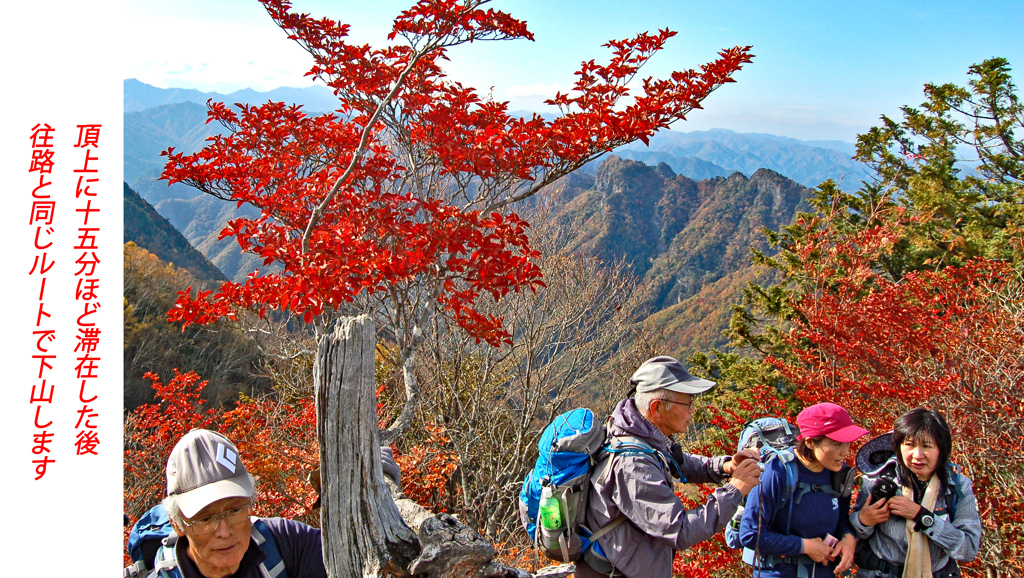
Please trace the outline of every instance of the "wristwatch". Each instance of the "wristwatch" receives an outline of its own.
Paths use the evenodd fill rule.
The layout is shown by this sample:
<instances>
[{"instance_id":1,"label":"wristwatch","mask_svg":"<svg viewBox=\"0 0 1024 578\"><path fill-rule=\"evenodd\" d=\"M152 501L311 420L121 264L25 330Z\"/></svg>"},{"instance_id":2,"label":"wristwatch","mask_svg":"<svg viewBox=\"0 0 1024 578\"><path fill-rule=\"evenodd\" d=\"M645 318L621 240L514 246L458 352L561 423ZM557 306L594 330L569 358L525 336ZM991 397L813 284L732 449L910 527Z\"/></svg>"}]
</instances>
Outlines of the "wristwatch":
<instances>
[{"instance_id":1,"label":"wristwatch","mask_svg":"<svg viewBox=\"0 0 1024 578\"><path fill-rule=\"evenodd\" d=\"M934 518L932 514L925 514L921 516L920 521L921 526L925 528L931 527L934 523Z\"/></svg>"}]
</instances>

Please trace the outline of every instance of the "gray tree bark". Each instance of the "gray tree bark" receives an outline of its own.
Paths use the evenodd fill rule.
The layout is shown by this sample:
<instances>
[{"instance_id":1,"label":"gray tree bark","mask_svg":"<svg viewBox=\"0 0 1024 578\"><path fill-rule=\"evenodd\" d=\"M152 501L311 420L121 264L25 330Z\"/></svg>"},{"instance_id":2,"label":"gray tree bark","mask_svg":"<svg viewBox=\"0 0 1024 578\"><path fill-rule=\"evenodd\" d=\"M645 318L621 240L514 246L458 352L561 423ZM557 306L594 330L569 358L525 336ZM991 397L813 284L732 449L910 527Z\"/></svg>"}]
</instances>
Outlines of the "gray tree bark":
<instances>
[{"instance_id":1,"label":"gray tree bark","mask_svg":"<svg viewBox=\"0 0 1024 578\"><path fill-rule=\"evenodd\" d=\"M314 368L318 440L322 473L321 524L325 563L329 577L408 576L407 568L421 550L416 535L405 523L385 483L379 454L380 438L377 426L374 368L375 344L375 323L368 315L340 320L322 339L318 347Z\"/></svg>"},{"instance_id":2,"label":"gray tree bark","mask_svg":"<svg viewBox=\"0 0 1024 578\"><path fill-rule=\"evenodd\" d=\"M395 576L487 578L531 578L530 573L494 562L495 550L482 536L447 514L433 515L402 496L396 481L386 482L381 461L380 434L377 426L375 370L375 324L368 315L340 320L320 341L314 365L314 375L320 467L314 475L320 482L321 527L325 567L330 578ZM568 571L550 578L564 578ZM407 521L416 527L416 533L407 525Z\"/></svg>"}]
</instances>

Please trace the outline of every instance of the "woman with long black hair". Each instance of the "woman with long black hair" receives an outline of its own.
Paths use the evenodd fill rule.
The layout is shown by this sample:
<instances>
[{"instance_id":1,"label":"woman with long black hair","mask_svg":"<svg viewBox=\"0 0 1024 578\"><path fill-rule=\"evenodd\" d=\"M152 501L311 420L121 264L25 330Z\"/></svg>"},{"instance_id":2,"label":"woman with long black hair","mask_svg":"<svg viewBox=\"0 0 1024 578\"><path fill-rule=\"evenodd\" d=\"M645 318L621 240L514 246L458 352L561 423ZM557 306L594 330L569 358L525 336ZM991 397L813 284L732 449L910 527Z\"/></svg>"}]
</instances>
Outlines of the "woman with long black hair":
<instances>
[{"instance_id":1,"label":"woman with long black hair","mask_svg":"<svg viewBox=\"0 0 1024 578\"><path fill-rule=\"evenodd\" d=\"M950 460L952 441L949 427L941 414L933 410L916 408L900 416L893 425L891 444L896 457L896 493L890 498L870 498L875 486L884 482L882 477L864 477L864 485L851 512L850 523L859 539L867 542L858 546L858 577L875 578L953 578L961 576L957 561L966 562L973 560L980 548L981 524L970 480Z\"/></svg>"}]
</instances>

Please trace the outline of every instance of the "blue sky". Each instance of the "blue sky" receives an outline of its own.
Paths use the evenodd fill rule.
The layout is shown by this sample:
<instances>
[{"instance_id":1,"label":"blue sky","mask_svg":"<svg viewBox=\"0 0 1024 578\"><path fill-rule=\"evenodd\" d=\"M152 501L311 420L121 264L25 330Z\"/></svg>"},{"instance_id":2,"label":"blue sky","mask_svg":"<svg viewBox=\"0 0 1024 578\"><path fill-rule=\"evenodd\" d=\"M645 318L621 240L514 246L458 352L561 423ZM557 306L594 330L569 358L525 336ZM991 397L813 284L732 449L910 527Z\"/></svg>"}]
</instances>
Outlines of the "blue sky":
<instances>
[{"instance_id":1,"label":"blue sky","mask_svg":"<svg viewBox=\"0 0 1024 578\"><path fill-rule=\"evenodd\" d=\"M896 115L900 105L921 103L923 83L965 82L968 65L993 56L1009 58L1019 82L1024 64L1024 42L1017 38L1024 26L1024 3L1007 1L951 2L835 2L771 1L703 2L655 0L609 2L601 0L495 0L490 6L526 20L537 41L478 43L453 49L447 71L452 78L511 103L513 109L543 110L542 101L559 89L568 90L581 60L605 60L610 52L599 46L608 40L667 27L679 33L645 70L645 75L664 76L673 70L695 67L714 58L719 48L752 44L756 59L735 77L739 81L716 92L676 130L732 129L741 132L764 132L804 139L854 140L856 135L876 123L881 114ZM303 76L311 59L276 27L256 0L179 0L173 3L148 0L124 0L127 47L123 62L125 76L162 87L184 87L223 92L249 87L264 91L280 86L308 86L311 81ZM346 0L294 0L295 9L353 24L352 40L378 45L384 42L393 17L413 1L377 0L371 3Z\"/></svg>"}]
</instances>

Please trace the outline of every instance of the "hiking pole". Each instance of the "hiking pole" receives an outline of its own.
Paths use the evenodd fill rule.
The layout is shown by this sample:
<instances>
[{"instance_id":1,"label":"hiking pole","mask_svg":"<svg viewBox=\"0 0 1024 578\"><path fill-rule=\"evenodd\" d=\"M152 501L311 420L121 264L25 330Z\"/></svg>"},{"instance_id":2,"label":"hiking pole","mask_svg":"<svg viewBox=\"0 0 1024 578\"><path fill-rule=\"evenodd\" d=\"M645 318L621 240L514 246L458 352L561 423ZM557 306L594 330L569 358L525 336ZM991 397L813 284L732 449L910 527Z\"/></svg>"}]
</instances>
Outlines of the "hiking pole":
<instances>
[{"instance_id":1,"label":"hiking pole","mask_svg":"<svg viewBox=\"0 0 1024 578\"><path fill-rule=\"evenodd\" d=\"M759 488L758 499L758 511L757 515L758 523L758 529L755 544L754 556L755 568L755 573L754 578L760 578L761 567L762 565L761 561L762 557L759 549L761 533L763 526L763 503L761 490Z\"/></svg>"}]
</instances>

